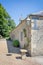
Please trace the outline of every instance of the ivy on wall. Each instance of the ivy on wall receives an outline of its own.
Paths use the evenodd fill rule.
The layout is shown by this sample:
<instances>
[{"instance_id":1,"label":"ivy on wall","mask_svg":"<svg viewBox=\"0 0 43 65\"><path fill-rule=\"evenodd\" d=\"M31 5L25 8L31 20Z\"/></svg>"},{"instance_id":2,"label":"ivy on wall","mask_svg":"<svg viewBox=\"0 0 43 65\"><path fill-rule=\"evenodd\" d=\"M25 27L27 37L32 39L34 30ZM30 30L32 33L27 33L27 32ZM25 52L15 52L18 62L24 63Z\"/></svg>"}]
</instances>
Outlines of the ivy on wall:
<instances>
[{"instance_id":1,"label":"ivy on wall","mask_svg":"<svg viewBox=\"0 0 43 65\"><path fill-rule=\"evenodd\" d=\"M25 37L27 44L26 42L26 46L24 43L24 48L26 49L28 47L31 40L27 37L26 29L23 29L24 35L24 39Z\"/></svg>"}]
</instances>

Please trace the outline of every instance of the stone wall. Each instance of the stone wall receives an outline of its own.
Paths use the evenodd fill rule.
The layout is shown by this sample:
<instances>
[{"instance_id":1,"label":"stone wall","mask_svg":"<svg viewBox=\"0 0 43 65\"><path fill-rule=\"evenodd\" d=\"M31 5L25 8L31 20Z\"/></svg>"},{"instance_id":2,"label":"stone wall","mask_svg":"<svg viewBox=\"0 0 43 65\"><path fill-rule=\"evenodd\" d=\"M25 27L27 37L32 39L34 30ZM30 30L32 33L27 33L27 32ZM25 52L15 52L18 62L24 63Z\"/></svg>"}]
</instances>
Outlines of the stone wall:
<instances>
[{"instance_id":1,"label":"stone wall","mask_svg":"<svg viewBox=\"0 0 43 65\"><path fill-rule=\"evenodd\" d=\"M31 41L31 54L32 56L39 55L43 55L43 20L39 20L38 22L37 20L38 29L34 30L33 28L31 31L31 36L32 34Z\"/></svg>"},{"instance_id":2,"label":"stone wall","mask_svg":"<svg viewBox=\"0 0 43 65\"><path fill-rule=\"evenodd\" d=\"M26 29L27 38L28 36L30 39L30 33L31 35L30 31L30 27L31 26L27 25L27 21L26 20L22 20L20 25L18 25L18 27L13 31L12 32L10 35L11 39L14 40L16 39L19 40L20 44L20 47L23 48L24 48L24 44L28 44L25 42L25 39L23 29ZM22 41L21 38L21 31L22 33Z\"/></svg>"},{"instance_id":3,"label":"stone wall","mask_svg":"<svg viewBox=\"0 0 43 65\"><path fill-rule=\"evenodd\" d=\"M8 53L7 44L6 39L0 39L0 54L4 54L5 52L5 54Z\"/></svg>"}]
</instances>

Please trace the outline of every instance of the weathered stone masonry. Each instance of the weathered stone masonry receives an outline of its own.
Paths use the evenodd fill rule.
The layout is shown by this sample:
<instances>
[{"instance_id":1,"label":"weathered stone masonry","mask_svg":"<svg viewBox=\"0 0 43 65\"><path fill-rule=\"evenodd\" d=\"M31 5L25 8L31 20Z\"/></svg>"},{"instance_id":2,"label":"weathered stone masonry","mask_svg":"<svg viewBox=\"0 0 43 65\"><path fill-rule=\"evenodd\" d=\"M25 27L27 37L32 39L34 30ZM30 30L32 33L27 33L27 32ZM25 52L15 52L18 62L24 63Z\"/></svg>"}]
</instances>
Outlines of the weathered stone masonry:
<instances>
[{"instance_id":1,"label":"weathered stone masonry","mask_svg":"<svg viewBox=\"0 0 43 65\"><path fill-rule=\"evenodd\" d=\"M33 56L36 55L43 55L43 20L39 20L38 22L37 20L38 29L34 30L34 29L31 30L32 34L31 32L32 35L31 40L31 53Z\"/></svg>"}]
</instances>

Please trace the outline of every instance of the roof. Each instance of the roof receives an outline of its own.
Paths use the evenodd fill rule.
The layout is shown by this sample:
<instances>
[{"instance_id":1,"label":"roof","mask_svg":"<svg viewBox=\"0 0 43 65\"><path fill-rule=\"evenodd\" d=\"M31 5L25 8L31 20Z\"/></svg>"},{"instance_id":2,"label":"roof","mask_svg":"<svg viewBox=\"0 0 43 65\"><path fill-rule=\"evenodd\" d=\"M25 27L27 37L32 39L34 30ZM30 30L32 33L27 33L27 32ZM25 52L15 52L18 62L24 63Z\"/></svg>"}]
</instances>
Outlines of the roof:
<instances>
[{"instance_id":1,"label":"roof","mask_svg":"<svg viewBox=\"0 0 43 65\"><path fill-rule=\"evenodd\" d=\"M34 16L34 15L43 17L43 11L41 11L39 12L30 14L29 16Z\"/></svg>"},{"instance_id":2,"label":"roof","mask_svg":"<svg viewBox=\"0 0 43 65\"><path fill-rule=\"evenodd\" d=\"M16 27L13 31L24 21L26 21L28 17L33 16L38 16L43 17L43 11L39 11L41 12L33 13L29 15L24 19L20 20L21 21Z\"/></svg>"}]
</instances>

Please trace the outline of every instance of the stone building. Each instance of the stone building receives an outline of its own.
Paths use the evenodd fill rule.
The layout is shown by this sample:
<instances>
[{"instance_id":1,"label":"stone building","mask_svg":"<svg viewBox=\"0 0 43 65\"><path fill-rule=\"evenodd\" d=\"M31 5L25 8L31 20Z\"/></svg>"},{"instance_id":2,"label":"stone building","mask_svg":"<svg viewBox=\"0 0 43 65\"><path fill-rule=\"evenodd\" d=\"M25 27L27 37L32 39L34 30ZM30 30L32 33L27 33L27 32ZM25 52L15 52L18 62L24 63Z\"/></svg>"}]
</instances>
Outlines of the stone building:
<instances>
[{"instance_id":1,"label":"stone building","mask_svg":"<svg viewBox=\"0 0 43 65\"><path fill-rule=\"evenodd\" d=\"M29 52L31 56L39 55L43 55L43 12L41 12L37 13L31 14L28 16L23 20L21 20L20 24L11 32L10 36L12 40L16 40L15 39L19 40L20 44L20 47L23 48L25 44L26 45L27 44L26 39L26 37L31 41L30 43L29 41L28 52ZM26 30L26 36L25 38L23 31L25 28Z\"/></svg>"}]
</instances>

